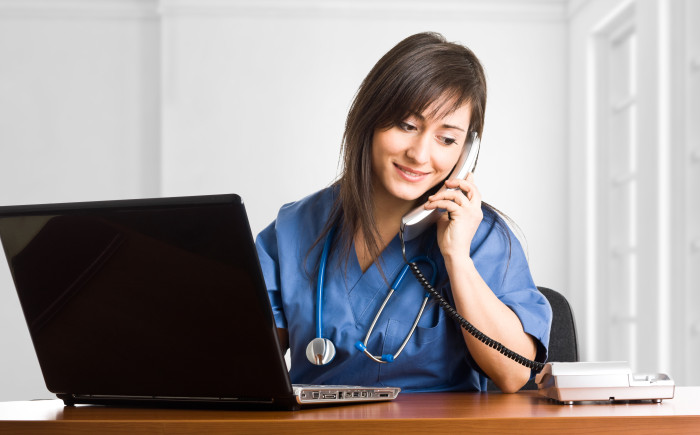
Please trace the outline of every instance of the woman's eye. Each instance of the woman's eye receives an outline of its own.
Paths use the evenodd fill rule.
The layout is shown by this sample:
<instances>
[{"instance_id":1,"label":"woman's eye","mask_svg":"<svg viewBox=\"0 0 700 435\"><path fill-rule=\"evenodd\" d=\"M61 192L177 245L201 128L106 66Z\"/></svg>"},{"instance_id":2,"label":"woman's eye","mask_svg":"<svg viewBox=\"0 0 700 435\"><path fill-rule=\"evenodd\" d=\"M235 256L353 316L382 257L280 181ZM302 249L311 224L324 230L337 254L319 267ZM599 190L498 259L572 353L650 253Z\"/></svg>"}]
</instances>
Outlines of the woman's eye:
<instances>
[{"instance_id":1,"label":"woman's eye","mask_svg":"<svg viewBox=\"0 0 700 435\"><path fill-rule=\"evenodd\" d=\"M453 145L455 142L456 144L456 139L449 137L439 136L438 138L440 142L441 142L446 145Z\"/></svg>"},{"instance_id":2,"label":"woman's eye","mask_svg":"<svg viewBox=\"0 0 700 435\"><path fill-rule=\"evenodd\" d=\"M406 122L400 122L399 125L400 128L405 131L414 131L416 130L416 126Z\"/></svg>"}]
</instances>

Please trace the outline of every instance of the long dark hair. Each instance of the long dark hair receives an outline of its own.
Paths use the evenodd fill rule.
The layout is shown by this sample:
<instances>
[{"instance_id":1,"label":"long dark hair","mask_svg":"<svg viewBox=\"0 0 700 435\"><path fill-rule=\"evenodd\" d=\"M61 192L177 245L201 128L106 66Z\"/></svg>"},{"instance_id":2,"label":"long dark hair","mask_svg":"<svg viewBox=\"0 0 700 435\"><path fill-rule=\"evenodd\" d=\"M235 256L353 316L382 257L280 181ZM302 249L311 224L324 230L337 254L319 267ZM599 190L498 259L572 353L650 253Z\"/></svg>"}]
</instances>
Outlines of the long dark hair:
<instances>
[{"instance_id":1,"label":"long dark hair","mask_svg":"<svg viewBox=\"0 0 700 435\"><path fill-rule=\"evenodd\" d=\"M354 234L361 231L371 257L377 260L381 251L379 234L374 217L374 205L372 201L372 143L375 130L389 128L405 120L410 114L417 113L421 114L434 103L434 112L428 116L449 114L466 104L470 104L471 114L469 130L482 135L484 123L487 93L485 73L478 59L470 49L460 44L449 42L439 33L426 32L410 36L400 42L382 57L371 70L358 89L348 114L342 143L343 165L342 173L336 184L339 192L333 205L330 218L312 248L326 237L331 228L338 228L334 244L340 243L347 259L351 249Z\"/></svg>"}]
</instances>

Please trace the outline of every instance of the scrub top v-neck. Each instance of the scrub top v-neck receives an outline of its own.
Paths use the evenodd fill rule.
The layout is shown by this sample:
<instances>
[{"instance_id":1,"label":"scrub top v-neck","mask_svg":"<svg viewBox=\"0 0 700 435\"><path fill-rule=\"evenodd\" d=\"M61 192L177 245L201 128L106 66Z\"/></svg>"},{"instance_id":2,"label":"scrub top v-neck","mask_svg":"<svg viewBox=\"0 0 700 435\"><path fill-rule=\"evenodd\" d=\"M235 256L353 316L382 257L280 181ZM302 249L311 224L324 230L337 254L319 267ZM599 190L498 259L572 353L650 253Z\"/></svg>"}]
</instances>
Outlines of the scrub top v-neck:
<instances>
[{"instance_id":1,"label":"scrub top v-neck","mask_svg":"<svg viewBox=\"0 0 700 435\"><path fill-rule=\"evenodd\" d=\"M354 344L364 338L394 279L404 265L399 238L395 236L380 256L381 270L373 263L363 274L353 248L347 260L339 249L330 251L327 265L323 299L323 337L333 340L337 354L328 365L316 366L307 361L305 352L308 342L315 337L315 302L316 269L323 243L312 246L319 237L329 215L337 190L332 186L281 208L275 221L258 235L256 244L277 326L288 330L291 360L290 376L293 383L383 385L400 387L405 391L459 391L484 389L486 378L470 356L459 326L430 300L415 332L399 357L392 363L378 364L356 349ZM537 361L545 361L552 312L545 298L537 291L521 248L516 238L505 225L498 227L495 215L486 212L472 243L471 253L475 266L497 297L517 314L526 332L538 341ZM407 276L382 313L367 344L368 350L375 355L395 353L405 338L421 305L425 291L412 276ZM452 303L450 285L433 227L407 244L407 258L425 254L437 264L436 288Z\"/></svg>"}]
</instances>

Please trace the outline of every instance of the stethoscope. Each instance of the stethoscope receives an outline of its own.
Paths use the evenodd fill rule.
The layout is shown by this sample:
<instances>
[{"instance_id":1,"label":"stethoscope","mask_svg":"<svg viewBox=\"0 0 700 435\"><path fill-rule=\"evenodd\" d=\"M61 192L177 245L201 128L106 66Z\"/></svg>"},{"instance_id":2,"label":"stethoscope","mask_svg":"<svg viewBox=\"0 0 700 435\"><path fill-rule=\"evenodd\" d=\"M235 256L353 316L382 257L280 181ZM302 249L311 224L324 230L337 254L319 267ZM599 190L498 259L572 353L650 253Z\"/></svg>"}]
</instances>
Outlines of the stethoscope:
<instances>
[{"instance_id":1,"label":"stethoscope","mask_svg":"<svg viewBox=\"0 0 700 435\"><path fill-rule=\"evenodd\" d=\"M322 336L322 327L323 295L325 272L329 253L335 231L334 227L329 232L324 243L319 266L316 290L316 310L315 314L316 336L308 345L306 349L306 357L313 365L326 365L335 358L336 350L332 341ZM387 295L375 316L364 340L355 343L356 348L378 363L386 363L393 362L403 350L413 334L421 318L431 293L425 293L420 309L410 330L405 339L395 354L385 354L378 356L371 354L367 349L367 344L374 328L380 316L393 294L399 287L410 268L407 262L395 279ZM426 256L416 256L409 263L423 262L429 264L433 270L431 282L434 286L436 266L434 262Z\"/></svg>"}]
</instances>

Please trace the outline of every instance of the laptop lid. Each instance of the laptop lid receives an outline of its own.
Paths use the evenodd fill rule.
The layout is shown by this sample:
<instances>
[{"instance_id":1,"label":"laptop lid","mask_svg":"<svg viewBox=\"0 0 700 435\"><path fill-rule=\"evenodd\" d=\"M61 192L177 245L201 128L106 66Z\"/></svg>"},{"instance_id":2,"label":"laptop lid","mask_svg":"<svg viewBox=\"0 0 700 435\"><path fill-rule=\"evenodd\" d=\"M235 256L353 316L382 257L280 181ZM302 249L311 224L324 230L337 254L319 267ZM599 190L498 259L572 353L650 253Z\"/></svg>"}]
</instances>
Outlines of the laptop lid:
<instances>
[{"instance_id":1,"label":"laptop lid","mask_svg":"<svg viewBox=\"0 0 700 435\"><path fill-rule=\"evenodd\" d=\"M100 403L154 401L200 403L250 403L292 408L297 406L282 353L279 348L275 325L244 205L237 194L206 196L43 205L0 207L0 236L47 388L68 403Z\"/></svg>"}]
</instances>

